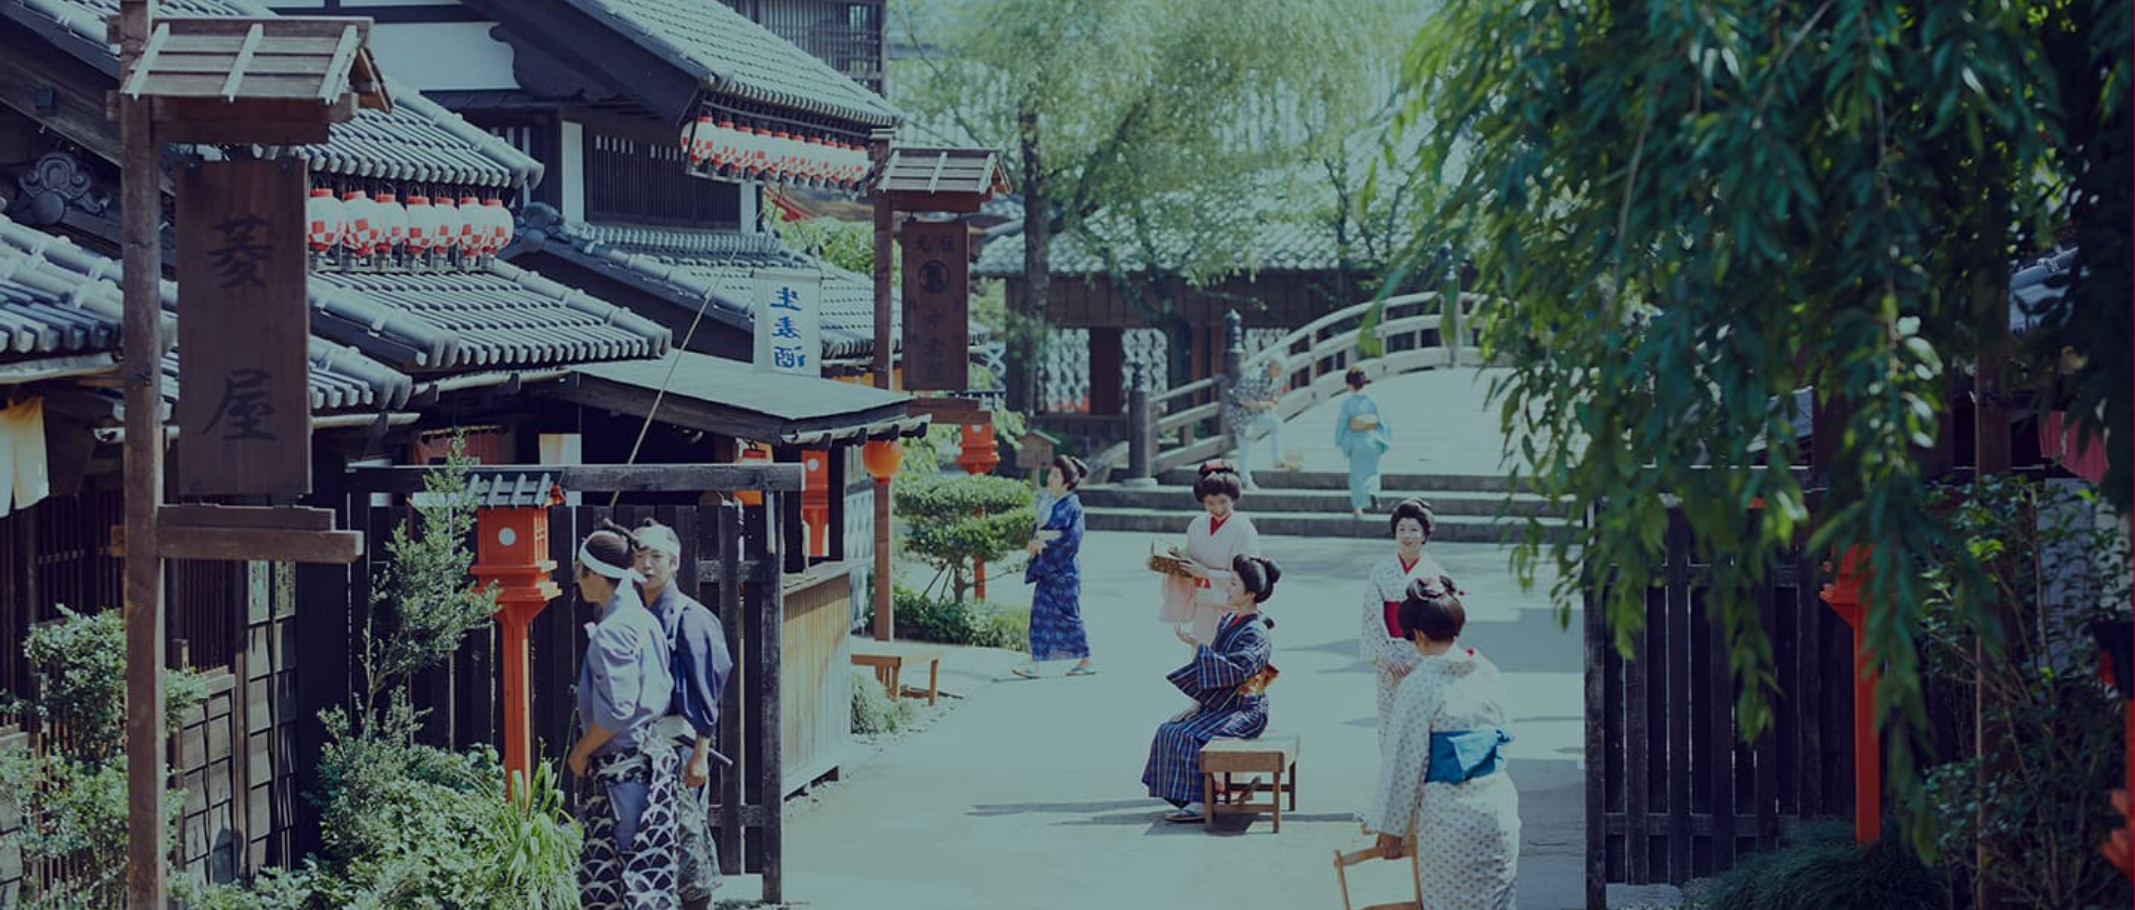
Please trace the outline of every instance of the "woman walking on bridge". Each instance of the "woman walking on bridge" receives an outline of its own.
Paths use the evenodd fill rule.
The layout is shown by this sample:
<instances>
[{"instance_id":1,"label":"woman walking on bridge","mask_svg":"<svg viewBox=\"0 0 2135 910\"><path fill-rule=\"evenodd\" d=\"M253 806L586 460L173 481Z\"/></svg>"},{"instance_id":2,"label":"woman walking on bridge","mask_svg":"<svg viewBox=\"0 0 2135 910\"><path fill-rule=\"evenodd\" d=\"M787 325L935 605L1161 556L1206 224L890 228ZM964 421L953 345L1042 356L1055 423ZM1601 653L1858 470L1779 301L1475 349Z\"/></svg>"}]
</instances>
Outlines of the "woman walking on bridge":
<instances>
[{"instance_id":1,"label":"woman walking on bridge","mask_svg":"<svg viewBox=\"0 0 2135 910\"><path fill-rule=\"evenodd\" d=\"M1344 379L1353 393L1345 400L1338 415L1335 430L1335 445L1347 458L1349 465L1349 489L1353 517L1361 518L1366 508L1371 506L1380 486L1380 458L1391 446L1391 435L1376 404L1363 390L1370 381L1363 367L1358 365L1348 368Z\"/></svg>"}]
</instances>

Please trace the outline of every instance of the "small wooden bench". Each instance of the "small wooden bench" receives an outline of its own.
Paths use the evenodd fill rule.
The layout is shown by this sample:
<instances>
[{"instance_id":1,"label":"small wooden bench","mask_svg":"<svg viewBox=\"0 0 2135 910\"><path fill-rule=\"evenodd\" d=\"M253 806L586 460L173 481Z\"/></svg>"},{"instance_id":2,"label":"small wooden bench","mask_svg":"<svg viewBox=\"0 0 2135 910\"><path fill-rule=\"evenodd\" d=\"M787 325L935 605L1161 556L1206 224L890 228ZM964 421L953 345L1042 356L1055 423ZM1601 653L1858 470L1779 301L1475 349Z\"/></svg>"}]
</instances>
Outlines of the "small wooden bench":
<instances>
[{"instance_id":1,"label":"small wooden bench","mask_svg":"<svg viewBox=\"0 0 2135 910\"><path fill-rule=\"evenodd\" d=\"M900 674L905 665L925 665L928 670L928 683L923 691L931 707L937 703L941 650L934 648L859 640L853 640L852 665L870 668L894 702L905 693ZM913 690L915 694L922 691L915 686Z\"/></svg>"},{"instance_id":2,"label":"small wooden bench","mask_svg":"<svg viewBox=\"0 0 2135 910\"><path fill-rule=\"evenodd\" d=\"M1210 742L1201 753L1204 790L1204 825L1211 825L1216 814L1272 811L1273 832L1280 833L1284 795L1288 797L1290 810L1294 812L1297 806L1297 763L1302 737L1291 734L1278 734L1249 739L1218 738ZM1235 783L1232 776L1239 774L1249 775L1243 785ZM1261 793L1268 793L1269 800L1261 803L1253 799Z\"/></svg>"}]
</instances>

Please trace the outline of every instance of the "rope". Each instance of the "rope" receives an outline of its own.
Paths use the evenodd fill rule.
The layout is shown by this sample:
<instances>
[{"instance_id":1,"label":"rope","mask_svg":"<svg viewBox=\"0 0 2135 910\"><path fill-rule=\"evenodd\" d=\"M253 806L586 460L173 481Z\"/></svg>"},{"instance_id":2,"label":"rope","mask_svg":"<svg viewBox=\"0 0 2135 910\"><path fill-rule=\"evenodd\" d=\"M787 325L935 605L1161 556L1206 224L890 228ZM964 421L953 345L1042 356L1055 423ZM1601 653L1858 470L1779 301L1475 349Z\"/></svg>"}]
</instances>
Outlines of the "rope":
<instances>
[{"instance_id":1,"label":"rope","mask_svg":"<svg viewBox=\"0 0 2135 910\"><path fill-rule=\"evenodd\" d=\"M685 352L710 304L713 296L712 291L707 291L681 342L645 417L625 463L626 467L635 464L662 402ZM608 508L611 514L616 507L622 491L612 491Z\"/></svg>"}]
</instances>

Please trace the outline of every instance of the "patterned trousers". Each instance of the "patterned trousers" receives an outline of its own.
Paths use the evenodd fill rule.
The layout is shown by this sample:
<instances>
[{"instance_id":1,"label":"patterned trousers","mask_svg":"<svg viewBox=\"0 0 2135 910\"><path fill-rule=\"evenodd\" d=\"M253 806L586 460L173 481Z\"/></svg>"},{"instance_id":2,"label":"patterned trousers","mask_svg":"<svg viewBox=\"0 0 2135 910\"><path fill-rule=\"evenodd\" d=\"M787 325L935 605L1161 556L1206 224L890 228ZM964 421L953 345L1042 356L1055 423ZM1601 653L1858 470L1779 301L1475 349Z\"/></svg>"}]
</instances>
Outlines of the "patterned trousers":
<instances>
[{"instance_id":1,"label":"patterned trousers","mask_svg":"<svg viewBox=\"0 0 2135 910\"><path fill-rule=\"evenodd\" d=\"M692 788L678 785L677 806L677 852L679 895L683 901L706 901L721 884L717 847L713 837L713 824L710 812L709 785ZM679 761L686 763L694 745L679 745L676 751Z\"/></svg>"},{"instance_id":2,"label":"patterned trousers","mask_svg":"<svg viewBox=\"0 0 2135 910\"><path fill-rule=\"evenodd\" d=\"M679 764L673 749L657 748L592 758L590 779L580 801L580 818L585 834L579 869L582 910L673 910L677 909L676 816Z\"/></svg>"}]
</instances>

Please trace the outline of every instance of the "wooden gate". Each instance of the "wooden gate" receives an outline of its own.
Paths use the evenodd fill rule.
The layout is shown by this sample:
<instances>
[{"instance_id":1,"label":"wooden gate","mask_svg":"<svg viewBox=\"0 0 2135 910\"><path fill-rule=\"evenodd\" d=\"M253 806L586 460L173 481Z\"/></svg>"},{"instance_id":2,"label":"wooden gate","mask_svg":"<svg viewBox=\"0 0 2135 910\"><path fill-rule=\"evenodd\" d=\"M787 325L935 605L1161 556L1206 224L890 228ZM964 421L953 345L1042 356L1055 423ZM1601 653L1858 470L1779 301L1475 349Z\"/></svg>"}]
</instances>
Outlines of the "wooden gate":
<instances>
[{"instance_id":1,"label":"wooden gate","mask_svg":"<svg viewBox=\"0 0 2135 910\"><path fill-rule=\"evenodd\" d=\"M1676 884L1725 871L1745 852L1770 847L1805 819L1851 815L1851 641L1849 628L1819 599L1822 565L1793 552L1780 559L1754 594L1773 646L1778 690L1773 725L1751 744L1742 743L1734 709L1738 687L1732 680L1721 625L1708 612L1705 596L1713 558L1696 544L1681 513L1670 514L1666 561L1653 576L1665 582L1646 591L1646 624L1628 661L1617 653L1605 624L1605 588L1590 583L1585 600L1587 908L1606 908L1606 884Z\"/></svg>"},{"instance_id":2,"label":"wooden gate","mask_svg":"<svg viewBox=\"0 0 2135 910\"><path fill-rule=\"evenodd\" d=\"M784 472L774 484L799 488L800 466L583 466L583 468L477 467L470 474L480 477L545 476L593 504L550 508L550 551L565 591L536 618L530 630L531 725L536 761L550 763L575 801L577 784L560 766L576 734L574 689L591 613L567 578L577 543L607 518L630 527L649 517L675 528L684 549L676 582L720 617L736 667L722 707L717 749L736 763L723 770L715 766L713 784L723 873L763 875L766 900L777 900L781 885L783 772L781 654L784 625L780 531L786 496L767 490L761 506L700 505L699 498L761 472ZM422 468L364 468L350 473L348 490L318 497L341 508L345 527L366 533L366 557L352 566L300 566L300 593L350 605L346 613L300 612L301 702L309 712L346 702L361 680L349 647L371 611L371 579L386 557L385 544L395 526L413 513L405 498L420 488ZM433 745L460 750L495 741L503 723L498 636L493 626L466 641L450 663L419 675L412 683L417 707L429 710L422 738ZM309 715L299 765L311 775L324 732ZM604 503L620 488L630 501L611 511ZM686 472L662 487L654 480L662 470ZM316 836L314 817L302 834Z\"/></svg>"}]
</instances>

